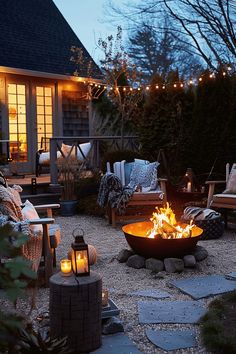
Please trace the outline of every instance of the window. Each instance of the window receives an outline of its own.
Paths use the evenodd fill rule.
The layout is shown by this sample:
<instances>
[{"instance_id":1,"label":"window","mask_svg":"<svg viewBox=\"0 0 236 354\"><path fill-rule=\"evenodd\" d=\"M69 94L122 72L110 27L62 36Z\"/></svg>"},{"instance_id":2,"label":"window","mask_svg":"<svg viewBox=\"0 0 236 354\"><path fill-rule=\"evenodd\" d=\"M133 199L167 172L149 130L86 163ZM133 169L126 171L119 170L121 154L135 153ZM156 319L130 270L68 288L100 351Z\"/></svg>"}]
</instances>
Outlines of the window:
<instances>
[{"instance_id":1,"label":"window","mask_svg":"<svg viewBox=\"0 0 236 354\"><path fill-rule=\"evenodd\" d=\"M19 84L8 84L8 104L9 126L10 153L10 155L13 161L27 161L27 140L26 105L26 92L25 85Z\"/></svg>"},{"instance_id":2,"label":"window","mask_svg":"<svg viewBox=\"0 0 236 354\"><path fill-rule=\"evenodd\" d=\"M41 146L44 148L48 148L49 138L52 137L53 133L52 112L52 89L49 87L43 87L39 86L41 87L36 87L36 94L37 116L37 140L38 150Z\"/></svg>"}]
</instances>

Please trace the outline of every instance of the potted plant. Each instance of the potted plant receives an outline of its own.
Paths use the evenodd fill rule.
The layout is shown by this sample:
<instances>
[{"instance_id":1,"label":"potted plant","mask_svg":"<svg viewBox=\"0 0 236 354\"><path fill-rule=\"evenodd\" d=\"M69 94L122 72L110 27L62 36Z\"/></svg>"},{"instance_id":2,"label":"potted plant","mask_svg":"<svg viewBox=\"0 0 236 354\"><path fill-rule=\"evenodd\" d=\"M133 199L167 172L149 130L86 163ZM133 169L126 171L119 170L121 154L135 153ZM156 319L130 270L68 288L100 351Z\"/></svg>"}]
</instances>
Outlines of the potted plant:
<instances>
[{"instance_id":1,"label":"potted plant","mask_svg":"<svg viewBox=\"0 0 236 354\"><path fill-rule=\"evenodd\" d=\"M61 216L70 216L74 215L76 211L77 199L77 185L81 172L84 168L84 164L78 161L78 159L74 156L69 156L65 157L62 157L57 160L57 164L59 173L59 180L62 187L60 204L61 206Z\"/></svg>"}]
</instances>

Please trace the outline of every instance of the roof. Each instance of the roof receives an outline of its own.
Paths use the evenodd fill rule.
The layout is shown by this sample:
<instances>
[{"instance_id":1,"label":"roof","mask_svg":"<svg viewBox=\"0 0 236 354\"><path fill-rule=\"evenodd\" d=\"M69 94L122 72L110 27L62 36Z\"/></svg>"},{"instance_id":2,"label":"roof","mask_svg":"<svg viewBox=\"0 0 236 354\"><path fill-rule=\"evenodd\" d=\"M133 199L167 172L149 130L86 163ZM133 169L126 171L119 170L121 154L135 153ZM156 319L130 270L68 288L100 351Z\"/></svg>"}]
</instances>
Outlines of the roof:
<instances>
[{"instance_id":1,"label":"roof","mask_svg":"<svg viewBox=\"0 0 236 354\"><path fill-rule=\"evenodd\" d=\"M84 64L79 71L79 76L88 77L87 67L88 63L92 59L85 48L58 9L52 0L0 0L0 66L64 75L73 75L76 68L75 63L70 61L72 55L71 46L77 46L83 50ZM92 61L92 78L101 78L101 73L97 65Z\"/></svg>"}]
</instances>

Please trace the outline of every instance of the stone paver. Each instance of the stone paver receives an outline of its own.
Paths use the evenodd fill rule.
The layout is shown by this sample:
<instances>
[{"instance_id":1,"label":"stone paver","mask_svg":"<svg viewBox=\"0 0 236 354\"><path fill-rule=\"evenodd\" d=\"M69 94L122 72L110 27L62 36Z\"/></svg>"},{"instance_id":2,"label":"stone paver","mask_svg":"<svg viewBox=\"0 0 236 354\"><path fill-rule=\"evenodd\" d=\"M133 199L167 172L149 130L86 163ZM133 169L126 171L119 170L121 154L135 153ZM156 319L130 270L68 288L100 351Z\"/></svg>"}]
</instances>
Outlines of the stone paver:
<instances>
[{"instance_id":1,"label":"stone paver","mask_svg":"<svg viewBox=\"0 0 236 354\"><path fill-rule=\"evenodd\" d=\"M234 272L232 272L226 275L226 277L228 277L236 280L236 271Z\"/></svg>"},{"instance_id":2,"label":"stone paver","mask_svg":"<svg viewBox=\"0 0 236 354\"><path fill-rule=\"evenodd\" d=\"M113 335L102 336L102 346L98 349L92 352L92 353L97 354L131 354L129 353L136 354L143 354L136 347L133 343L126 335L118 333Z\"/></svg>"},{"instance_id":3,"label":"stone paver","mask_svg":"<svg viewBox=\"0 0 236 354\"><path fill-rule=\"evenodd\" d=\"M149 289L141 290L134 292L130 293L130 295L139 296L144 296L148 297L157 298L157 299L169 297L171 296L168 292L156 289L152 288L154 289Z\"/></svg>"},{"instance_id":4,"label":"stone paver","mask_svg":"<svg viewBox=\"0 0 236 354\"><path fill-rule=\"evenodd\" d=\"M197 323L204 314L205 314L206 310L201 302L193 301L139 301L138 304L139 321L142 325L142 323Z\"/></svg>"},{"instance_id":5,"label":"stone paver","mask_svg":"<svg viewBox=\"0 0 236 354\"><path fill-rule=\"evenodd\" d=\"M208 276L198 277L186 279L171 281L170 284L175 286L183 292L189 295L194 299L199 299L236 290L236 281L227 279L223 276L219 275L210 275Z\"/></svg>"},{"instance_id":6,"label":"stone paver","mask_svg":"<svg viewBox=\"0 0 236 354\"><path fill-rule=\"evenodd\" d=\"M154 330L148 329L147 331L146 329L146 334L149 340L155 345L167 351L171 350L175 350L188 348L192 347L197 346L196 335L197 334L193 331L189 330Z\"/></svg>"}]
</instances>

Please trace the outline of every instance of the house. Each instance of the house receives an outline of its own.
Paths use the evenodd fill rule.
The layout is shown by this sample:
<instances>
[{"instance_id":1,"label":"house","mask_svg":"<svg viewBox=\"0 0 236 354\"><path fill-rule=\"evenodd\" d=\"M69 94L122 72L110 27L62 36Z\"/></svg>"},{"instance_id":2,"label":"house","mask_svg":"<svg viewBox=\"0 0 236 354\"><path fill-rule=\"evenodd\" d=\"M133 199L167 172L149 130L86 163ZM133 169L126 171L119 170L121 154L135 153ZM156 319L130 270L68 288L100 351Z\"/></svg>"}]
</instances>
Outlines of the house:
<instances>
[{"instance_id":1,"label":"house","mask_svg":"<svg viewBox=\"0 0 236 354\"><path fill-rule=\"evenodd\" d=\"M28 173L34 172L35 164L35 153L39 149L42 139L54 136L89 136L89 122L90 102L88 92L88 82L98 83L101 76L99 68L92 60L88 53L52 0L0 0L0 133L0 148L2 153L7 152L7 141L9 140L10 157L21 172ZM79 67L79 76L75 77L76 63L70 60L72 55L71 46L79 47L83 52L83 63ZM88 78L88 64L91 63L91 74Z\"/></svg>"}]
</instances>

